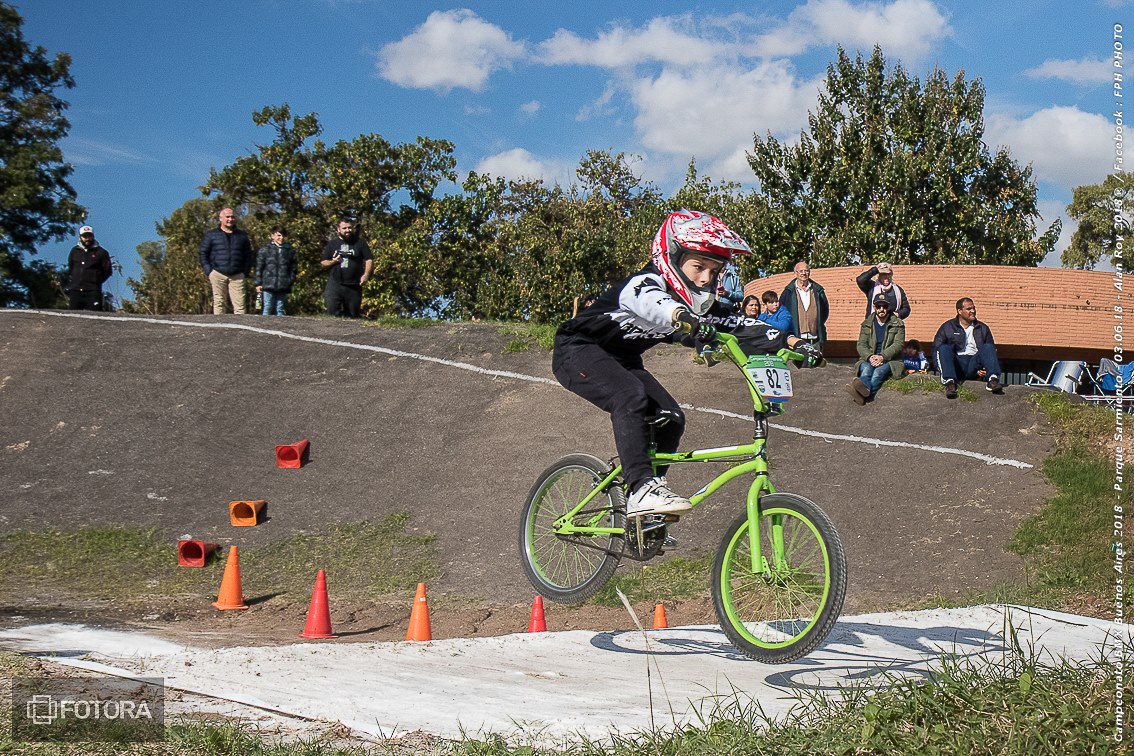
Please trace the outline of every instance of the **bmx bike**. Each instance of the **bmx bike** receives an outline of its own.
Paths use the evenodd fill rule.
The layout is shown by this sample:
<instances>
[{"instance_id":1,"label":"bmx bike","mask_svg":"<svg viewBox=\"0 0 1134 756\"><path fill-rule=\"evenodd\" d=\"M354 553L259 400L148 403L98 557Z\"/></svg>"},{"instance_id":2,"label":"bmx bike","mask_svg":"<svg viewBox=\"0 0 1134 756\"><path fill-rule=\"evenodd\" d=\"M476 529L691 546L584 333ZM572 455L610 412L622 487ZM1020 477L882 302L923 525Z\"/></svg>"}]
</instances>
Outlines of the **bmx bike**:
<instances>
[{"instance_id":1,"label":"bmx bike","mask_svg":"<svg viewBox=\"0 0 1134 756\"><path fill-rule=\"evenodd\" d=\"M721 332L702 356L736 365L753 399L755 427L752 443L669 453L659 452L651 443L650 458L654 466L701 462L730 462L730 466L688 499L695 508L736 478L752 475L743 509L725 531L715 556L711 574L711 589L715 612L725 636L747 657L765 663L787 663L810 653L828 636L840 613L845 595L847 568L843 547L833 523L819 506L803 496L777 492L769 479L766 449L769 416L780 414L793 391L787 360L802 361L805 356L783 348L775 355L747 358L734 336ZM522 512L519 531L519 548L523 570L540 595L561 603L581 603L603 588L623 558L645 561L662 553L667 527L679 519L675 514L627 518L627 496L617 458L606 463L591 454L577 453L562 458L544 471L531 489ZM663 412L649 421L656 426L669 420Z\"/></svg>"}]
</instances>

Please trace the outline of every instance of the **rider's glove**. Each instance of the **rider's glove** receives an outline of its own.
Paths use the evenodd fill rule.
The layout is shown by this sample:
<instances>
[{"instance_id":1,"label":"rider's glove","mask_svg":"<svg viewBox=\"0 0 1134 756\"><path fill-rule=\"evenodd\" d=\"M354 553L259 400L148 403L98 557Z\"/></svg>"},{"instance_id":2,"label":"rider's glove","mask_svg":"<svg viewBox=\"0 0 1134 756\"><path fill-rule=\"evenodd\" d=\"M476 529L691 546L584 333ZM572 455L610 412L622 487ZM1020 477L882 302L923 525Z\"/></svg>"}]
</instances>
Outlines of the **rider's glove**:
<instances>
[{"instance_id":1,"label":"rider's glove","mask_svg":"<svg viewBox=\"0 0 1134 756\"><path fill-rule=\"evenodd\" d=\"M701 345L710 343L715 339L717 332L714 326L700 318L684 307L679 307L674 317L674 326L679 332L691 335L697 347Z\"/></svg>"},{"instance_id":2,"label":"rider's glove","mask_svg":"<svg viewBox=\"0 0 1134 756\"><path fill-rule=\"evenodd\" d=\"M808 343L798 343L793 350L804 356L802 367L811 368L818 366L823 359L823 355L819 348L812 344Z\"/></svg>"}]
</instances>

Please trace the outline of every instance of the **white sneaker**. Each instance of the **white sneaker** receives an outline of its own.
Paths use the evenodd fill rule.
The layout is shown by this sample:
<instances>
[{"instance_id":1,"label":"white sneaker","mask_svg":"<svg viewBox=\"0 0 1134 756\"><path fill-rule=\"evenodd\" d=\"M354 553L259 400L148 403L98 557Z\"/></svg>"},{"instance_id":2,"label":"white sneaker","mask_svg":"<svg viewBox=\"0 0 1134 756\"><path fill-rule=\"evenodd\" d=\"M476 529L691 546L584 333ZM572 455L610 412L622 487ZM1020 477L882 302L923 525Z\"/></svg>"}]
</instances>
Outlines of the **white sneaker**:
<instances>
[{"instance_id":1,"label":"white sneaker","mask_svg":"<svg viewBox=\"0 0 1134 756\"><path fill-rule=\"evenodd\" d=\"M679 496L669 489L665 477L655 477L649 479L638 488L631 496L627 504L627 517L638 517L651 514L674 514L688 511L692 509L691 503L686 499Z\"/></svg>"}]
</instances>

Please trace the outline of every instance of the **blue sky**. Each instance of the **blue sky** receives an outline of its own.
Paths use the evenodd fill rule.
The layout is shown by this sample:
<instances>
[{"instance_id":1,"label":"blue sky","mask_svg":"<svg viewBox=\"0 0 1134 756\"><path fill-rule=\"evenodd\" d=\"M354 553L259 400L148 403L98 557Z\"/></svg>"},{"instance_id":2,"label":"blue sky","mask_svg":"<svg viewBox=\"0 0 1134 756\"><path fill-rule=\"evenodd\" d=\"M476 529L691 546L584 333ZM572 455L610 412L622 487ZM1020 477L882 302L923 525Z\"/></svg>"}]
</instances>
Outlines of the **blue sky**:
<instances>
[{"instance_id":1,"label":"blue sky","mask_svg":"<svg viewBox=\"0 0 1134 756\"><path fill-rule=\"evenodd\" d=\"M1064 217L1064 246L1072 228L1063 211L1075 186L1102 181L1112 165L1114 127L1111 82L1114 23L1134 29L1130 0L1010 0L993 4L964 0L801 0L755 3L626 0L622 2L507 0L450 4L380 0L250 0L113 3L105 0L36 0L14 3L25 19L24 37L50 51L71 53L76 87L66 93L72 127L63 152L76 167L72 182L99 238L129 275L138 275L136 244L158 238L153 224L196 195L211 167L221 168L272 137L251 123L251 113L264 105L288 102L296 113L318 112L327 142L373 132L400 143L422 135L454 141L459 170L567 181L587 148L639 155L638 171L667 192L679 185L690 157L713 179L750 180L744 157L754 132L797 139L836 46L867 53L877 41L889 60L922 77L935 66L982 79L986 87L986 143L1008 146L1016 160L1034 166L1045 223ZM43 258L61 263L74 240L42 247ZM114 277L110 289L120 297L130 296L123 276Z\"/></svg>"}]
</instances>

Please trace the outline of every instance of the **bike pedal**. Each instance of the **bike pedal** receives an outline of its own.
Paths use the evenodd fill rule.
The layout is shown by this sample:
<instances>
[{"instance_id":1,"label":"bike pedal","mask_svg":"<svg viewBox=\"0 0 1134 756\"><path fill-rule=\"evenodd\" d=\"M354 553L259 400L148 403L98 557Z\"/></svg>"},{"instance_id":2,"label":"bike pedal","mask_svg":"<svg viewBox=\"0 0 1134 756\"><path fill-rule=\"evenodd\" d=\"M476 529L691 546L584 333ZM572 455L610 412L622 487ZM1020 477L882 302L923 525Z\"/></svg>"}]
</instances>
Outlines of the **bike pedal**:
<instances>
[{"instance_id":1,"label":"bike pedal","mask_svg":"<svg viewBox=\"0 0 1134 756\"><path fill-rule=\"evenodd\" d=\"M665 526L668 521L666 515L651 514L649 515L644 515L638 518L642 532L647 532Z\"/></svg>"}]
</instances>

